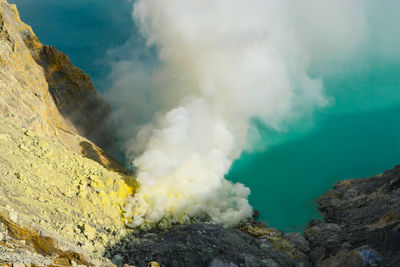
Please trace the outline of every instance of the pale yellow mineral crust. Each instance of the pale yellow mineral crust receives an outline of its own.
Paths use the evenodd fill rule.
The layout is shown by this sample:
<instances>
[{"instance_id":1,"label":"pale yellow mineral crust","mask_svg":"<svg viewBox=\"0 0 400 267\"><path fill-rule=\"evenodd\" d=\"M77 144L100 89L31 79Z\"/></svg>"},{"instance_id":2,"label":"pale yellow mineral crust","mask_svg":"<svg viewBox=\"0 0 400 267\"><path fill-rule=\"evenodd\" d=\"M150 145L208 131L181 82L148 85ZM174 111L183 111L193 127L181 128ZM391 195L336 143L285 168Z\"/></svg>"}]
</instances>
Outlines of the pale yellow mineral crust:
<instances>
[{"instance_id":1,"label":"pale yellow mineral crust","mask_svg":"<svg viewBox=\"0 0 400 267\"><path fill-rule=\"evenodd\" d=\"M121 209L135 191L135 182L132 177L111 171L94 161L75 153L52 141L32 135L28 130L10 124L0 117L0 206L9 207L10 211L26 221L57 233L69 240L73 240L87 250L102 253L107 242L115 239L115 235L123 235L123 215Z\"/></svg>"},{"instance_id":2,"label":"pale yellow mineral crust","mask_svg":"<svg viewBox=\"0 0 400 267\"><path fill-rule=\"evenodd\" d=\"M8 120L14 124L29 129L39 136L43 136L55 141L78 153L84 153L106 166L117 171L127 172L125 168L101 150L93 141L99 144L107 143L112 137L104 122L109 111L109 107L101 98L98 92L94 89L93 84L88 76L70 62L67 56L54 48L41 44L30 27L21 21L15 5L11 5L4 1L0 1L0 113Z\"/></svg>"},{"instance_id":3,"label":"pale yellow mineral crust","mask_svg":"<svg viewBox=\"0 0 400 267\"><path fill-rule=\"evenodd\" d=\"M90 121L94 123L90 118L99 114L83 115L81 120L68 116L68 112L76 107L75 116L80 117L79 111L89 113L88 106L72 105L89 101L91 97L99 104L102 120L108 111L108 107L99 97L87 75L73 65L66 56L52 47L42 45L29 26L21 22L15 5L10 5L4 0L0 0L0 264L11 262L14 252L22 262L47 257L44 261L52 265L84 264L109 265L110 262L101 257L106 245L115 242L125 233L123 207L135 191L137 184L125 168L91 141L95 137L82 135L94 130L95 125L83 125ZM73 94L72 99L57 98L53 92ZM64 78L58 81L54 76L54 72L62 72Z\"/></svg>"}]
</instances>

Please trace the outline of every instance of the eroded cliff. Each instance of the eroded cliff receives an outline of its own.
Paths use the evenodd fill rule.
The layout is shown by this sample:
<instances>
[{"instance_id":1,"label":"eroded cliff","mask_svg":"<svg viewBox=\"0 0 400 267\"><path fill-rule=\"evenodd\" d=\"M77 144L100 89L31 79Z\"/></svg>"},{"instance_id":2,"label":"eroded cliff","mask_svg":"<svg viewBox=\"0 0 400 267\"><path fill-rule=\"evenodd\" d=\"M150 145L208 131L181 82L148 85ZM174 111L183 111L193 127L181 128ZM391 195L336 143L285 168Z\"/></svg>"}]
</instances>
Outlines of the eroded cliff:
<instances>
[{"instance_id":1,"label":"eroded cliff","mask_svg":"<svg viewBox=\"0 0 400 267\"><path fill-rule=\"evenodd\" d=\"M0 4L0 115L14 124L29 129L39 136L44 136L59 143L77 153L85 153L107 167L120 171L127 172L122 165L109 156L95 144L109 146L113 139L111 132L107 127L105 121L110 111L109 107L102 99L99 93L94 89L93 84L88 76L72 64L66 55L52 47L44 45L39 41L30 27L21 21L15 5L11 5L2 0ZM87 143L91 143L92 149L88 147Z\"/></svg>"},{"instance_id":2,"label":"eroded cliff","mask_svg":"<svg viewBox=\"0 0 400 267\"><path fill-rule=\"evenodd\" d=\"M71 265L75 263L110 265L111 263L101 256L104 252L105 246L117 241L124 233L123 213L120 209L133 193L137 185L124 167L98 147L94 142L101 143L96 134L110 140L109 134L105 131L104 122L109 111L109 107L95 90L89 77L73 65L65 55L53 48L41 44L29 26L21 22L15 5L8 4L5 0L0 0L0 215L0 263L31 263L41 265Z\"/></svg>"}]
</instances>

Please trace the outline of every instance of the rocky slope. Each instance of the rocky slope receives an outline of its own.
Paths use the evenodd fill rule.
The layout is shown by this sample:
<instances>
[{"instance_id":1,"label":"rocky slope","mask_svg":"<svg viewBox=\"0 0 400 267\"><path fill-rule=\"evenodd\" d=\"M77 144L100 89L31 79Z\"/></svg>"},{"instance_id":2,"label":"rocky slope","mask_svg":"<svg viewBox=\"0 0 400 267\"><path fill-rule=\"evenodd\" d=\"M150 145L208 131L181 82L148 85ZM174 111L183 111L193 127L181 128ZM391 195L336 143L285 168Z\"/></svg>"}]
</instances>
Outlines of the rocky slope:
<instances>
[{"instance_id":1,"label":"rocky slope","mask_svg":"<svg viewBox=\"0 0 400 267\"><path fill-rule=\"evenodd\" d=\"M370 178L349 180L342 181L335 185L334 189L328 192L318 200L319 208L323 215L324 221L312 221L305 232L306 238L310 241L311 249L310 257L316 266L400 266L400 166L396 166L394 169Z\"/></svg>"},{"instance_id":2,"label":"rocky slope","mask_svg":"<svg viewBox=\"0 0 400 267\"><path fill-rule=\"evenodd\" d=\"M78 263L88 263L100 265L111 265L110 261L102 257L106 246L118 241L124 233L123 213L121 209L137 186L123 166L109 156L91 140L101 143L91 132L95 131L102 136L110 137L101 127L109 110L108 106L94 89L89 77L73 65L66 56L52 47L42 45L33 33L32 29L21 21L15 5L10 5L4 0L0 0L0 215L0 264L7 262L16 263L21 262L38 264L63 265Z\"/></svg>"},{"instance_id":3,"label":"rocky slope","mask_svg":"<svg viewBox=\"0 0 400 267\"><path fill-rule=\"evenodd\" d=\"M89 76L73 65L68 57L54 47L43 45L38 45L38 40L26 39L26 44L29 47L36 62L43 68L50 92L57 107L63 116L69 119L79 131L81 135L87 137L101 147L106 148L112 145L113 135L105 123L110 111L109 105L105 103L95 88Z\"/></svg>"},{"instance_id":4,"label":"rocky slope","mask_svg":"<svg viewBox=\"0 0 400 267\"><path fill-rule=\"evenodd\" d=\"M274 266L299 266L311 266L306 254L309 248L308 243L300 234L285 234L275 229L266 227L260 224L248 222L236 229L226 229L214 224L199 223L187 225L178 225L170 229L162 231L155 231L125 236L122 240L108 249L107 255L116 263L127 263L137 266L145 266L149 260L155 260L163 266L195 266L228 267L247 266L251 267Z\"/></svg>"},{"instance_id":5,"label":"rocky slope","mask_svg":"<svg viewBox=\"0 0 400 267\"><path fill-rule=\"evenodd\" d=\"M3 214L14 214L14 223L24 222L34 229L46 229L46 236L59 240L65 239L85 250L101 256L104 252L104 247L111 242L116 242L124 233L123 215L121 209L129 199L136 186L133 178L111 171L94 161L68 150L56 143L36 136L30 131L8 123L0 118L0 207L5 207Z\"/></svg>"},{"instance_id":6,"label":"rocky slope","mask_svg":"<svg viewBox=\"0 0 400 267\"><path fill-rule=\"evenodd\" d=\"M104 144L110 142L105 140L112 140L104 122L109 111L109 107L95 90L89 77L71 63L68 57L54 48L41 44L30 27L21 21L15 5L10 5L4 0L0 0L0 114L6 119L14 124L29 129L39 136L43 136L55 141L77 153L85 153L94 157L102 164L110 168L127 172L124 168L92 142ZM92 144L93 149L88 150L86 144L87 142Z\"/></svg>"}]
</instances>

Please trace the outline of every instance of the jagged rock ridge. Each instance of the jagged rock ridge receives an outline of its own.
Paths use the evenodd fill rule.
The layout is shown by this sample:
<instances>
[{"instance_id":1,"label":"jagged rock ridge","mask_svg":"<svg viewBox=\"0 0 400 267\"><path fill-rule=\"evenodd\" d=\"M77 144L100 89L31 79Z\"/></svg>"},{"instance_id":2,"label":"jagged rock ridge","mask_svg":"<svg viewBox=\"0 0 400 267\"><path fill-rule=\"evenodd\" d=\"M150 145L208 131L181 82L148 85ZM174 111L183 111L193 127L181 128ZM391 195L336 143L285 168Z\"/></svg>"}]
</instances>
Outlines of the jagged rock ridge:
<instances>
[{"instance_id":1,"label":"jagged rock ridge","mask_svg":"<svg viewBox=\"0 0 400 267\"><path fill-rule=\"evenodd\" d=\"M334 189L328 192L318 200L319 208L323 215L324 221L312 221L304 233L312 246L310 256L316 266L400 266L400 165L384 173L370 178L348 180L342 181L335 185Z\"/></svg>"}]
</instances>

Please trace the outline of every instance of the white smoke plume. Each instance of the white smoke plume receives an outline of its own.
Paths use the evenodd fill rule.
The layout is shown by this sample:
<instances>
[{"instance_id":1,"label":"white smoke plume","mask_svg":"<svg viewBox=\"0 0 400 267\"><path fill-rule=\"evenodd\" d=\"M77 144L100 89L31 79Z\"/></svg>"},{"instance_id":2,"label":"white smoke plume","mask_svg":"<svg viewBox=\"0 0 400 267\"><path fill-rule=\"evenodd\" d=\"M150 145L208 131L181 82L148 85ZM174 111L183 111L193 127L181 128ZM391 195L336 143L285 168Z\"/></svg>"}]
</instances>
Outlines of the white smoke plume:
<instances>
[{"instance_id":1,"label":"white smoke plume","mask_svg":"<svg viewBox=\"0 0 400 267\"><path fill-rule=\"evenodd\" d=\"M323 94L323 85L321 79L308 73L312 64L320 65L350 56L362 43L368 34L362 1L354 0L322 1L318 0L139 0L134 3L133 17L145 39L147 48L157 50L158 64L149 68L132 60L121 61L114 64L113 72L114 88L111 92L116 103L122 105L120 112L126 112L124 138L132 137L126 144L127 155L137 170L137 179L141 186L126 210L127 224L133 227L158 223L164 224L189 222L192 217L202 217L227 226L233 225L253 214L247 198L251 191L242 184L233 184L224 178L233 162L250 143L248 139L249 121L253 118L258 118L271 127L279 128L284 122L296 118L328 103ZM153 121L143 125L140 119L153 117Z\"/></svg>"}]
</instances>

